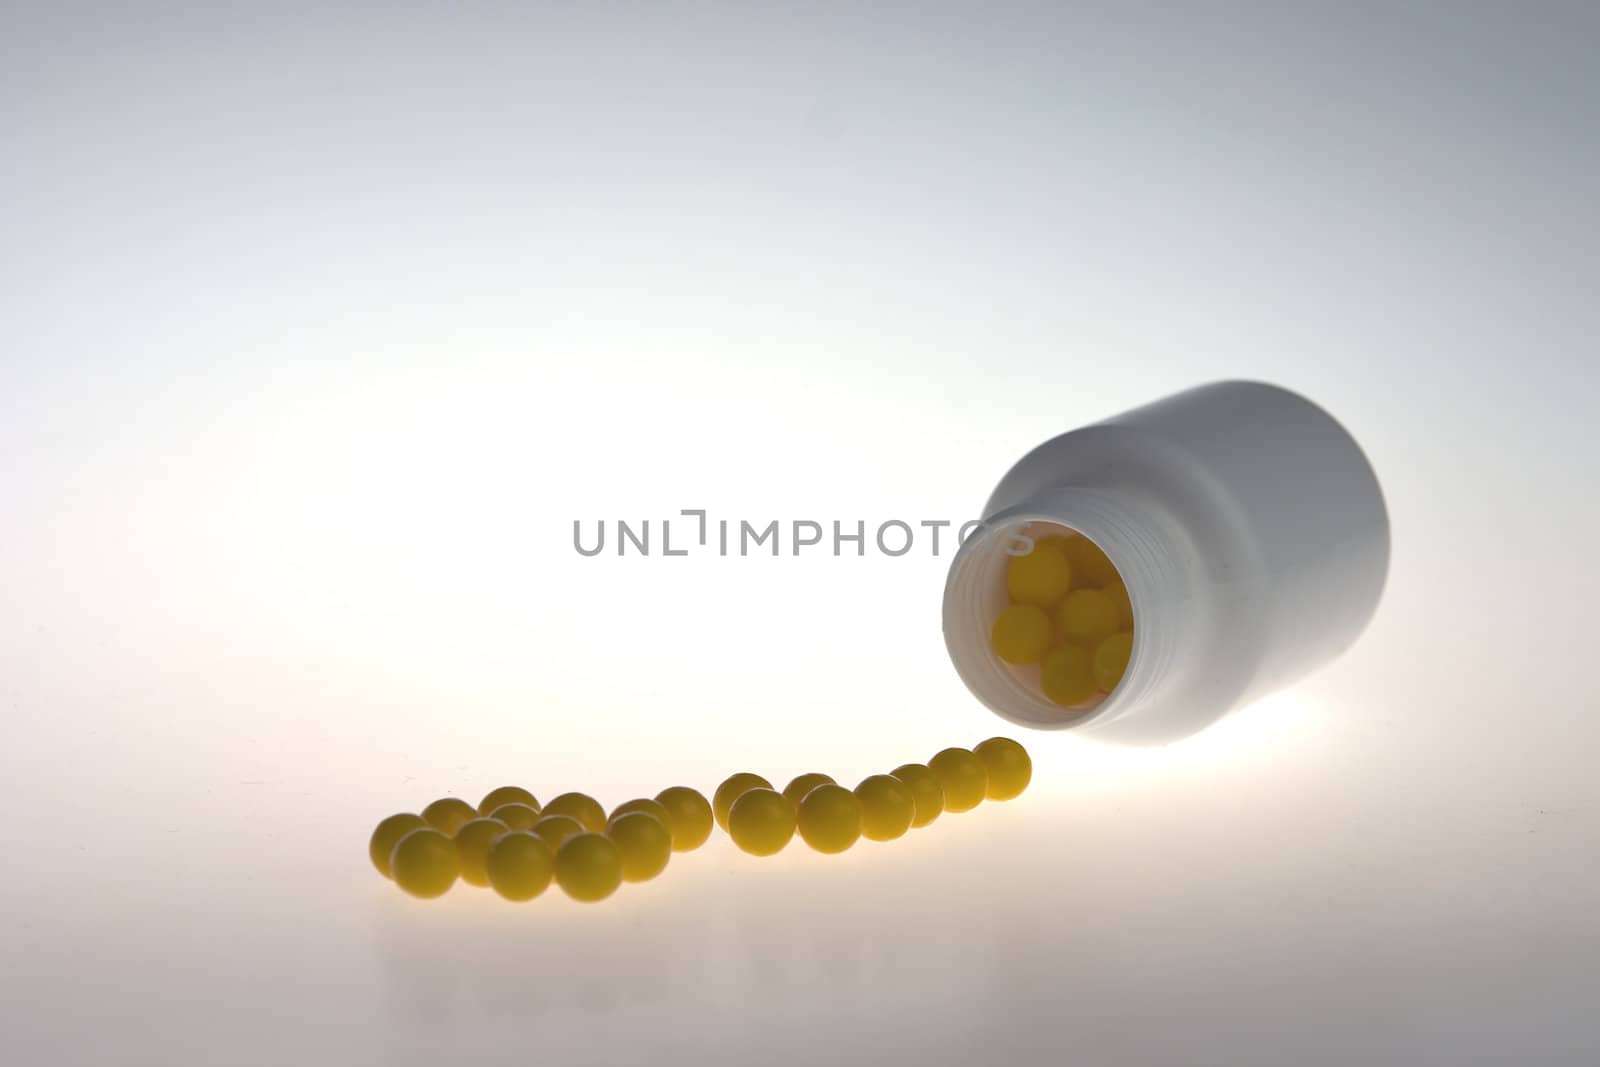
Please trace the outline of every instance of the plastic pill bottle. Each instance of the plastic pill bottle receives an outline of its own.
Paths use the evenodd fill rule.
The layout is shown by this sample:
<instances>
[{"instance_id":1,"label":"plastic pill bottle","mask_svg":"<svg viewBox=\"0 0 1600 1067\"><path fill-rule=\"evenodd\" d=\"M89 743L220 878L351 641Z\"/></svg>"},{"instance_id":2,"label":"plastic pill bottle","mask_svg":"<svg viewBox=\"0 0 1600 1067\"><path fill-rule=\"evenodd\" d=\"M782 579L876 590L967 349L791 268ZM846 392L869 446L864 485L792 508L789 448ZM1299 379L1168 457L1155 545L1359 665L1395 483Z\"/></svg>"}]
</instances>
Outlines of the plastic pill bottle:
<instances>
[{"instance_id":1,"label":"plastic pill bottle","mask_svg":"<svg viewBox=\"0 0 1600 1067\"><path fill-rule=\"evenodd\" d=\"M1294 392L1258 382L1228 381L1197 387L1046 441L1022 457L1002 478L983 509L984 523L969 535L952 561L943 602L943 634L957 673L981 702L1003 717L1026 728L1077 728L1097 738L1136 744L1165 743L1192 734L1253 699L1282 688L1338 655L1357 638L1373 614L1384 586L1390 551L1388 516L1376 475L1357 443L1328 413ZM1119 680L1110 689L1067 707L1046 696L1039 665L1009 663L996 653L992 632L1009 602L1007 568L1046 540L1079 538L1095 545L1121 585L1131 647ZM1076 574L1074 587L1106 576Z\"/></svg>"}]
</instances>

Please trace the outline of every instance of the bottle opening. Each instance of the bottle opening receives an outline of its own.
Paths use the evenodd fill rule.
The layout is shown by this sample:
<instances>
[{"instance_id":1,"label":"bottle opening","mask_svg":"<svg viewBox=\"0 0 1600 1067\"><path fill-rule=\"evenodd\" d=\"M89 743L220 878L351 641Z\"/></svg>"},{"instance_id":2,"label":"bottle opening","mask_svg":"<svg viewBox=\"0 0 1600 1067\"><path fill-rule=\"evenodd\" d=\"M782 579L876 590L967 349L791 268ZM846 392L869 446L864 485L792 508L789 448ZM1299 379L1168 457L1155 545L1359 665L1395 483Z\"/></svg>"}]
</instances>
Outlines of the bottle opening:
<instances>
[{"instance_id":1,"label":"bottle opening","mask_svg":"<svg viewBox=\"0 0 1600 1067\"><path fill-rule=\"evenodd\" d=\"M991 528L974 535L954 569L946 596L946 635L958 669L984 702L1003 714L1039 726L1073 726L1094 718L1122 682L1136 647L1135 611L1122 575L1098 543L1062 522L1034 519Z\"/></svg>"}]
</instances>

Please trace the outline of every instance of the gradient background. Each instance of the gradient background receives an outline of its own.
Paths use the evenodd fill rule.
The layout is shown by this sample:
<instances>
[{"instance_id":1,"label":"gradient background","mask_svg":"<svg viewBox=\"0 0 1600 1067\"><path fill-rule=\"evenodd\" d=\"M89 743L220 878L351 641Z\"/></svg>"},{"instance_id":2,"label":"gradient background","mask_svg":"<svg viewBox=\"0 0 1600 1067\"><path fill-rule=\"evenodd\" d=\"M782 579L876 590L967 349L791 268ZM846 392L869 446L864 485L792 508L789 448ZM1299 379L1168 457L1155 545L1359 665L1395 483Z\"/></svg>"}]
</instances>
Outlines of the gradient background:
<instances>
[{"instance_id":1,"label":"gradient background","mask_svg":"<svg viewBox=\"0 0 1600 1067\"><path fill-rule=\"evenodd\" d=\"M0 793L0 1021L14 1063L820 1062L1185 1064L1594 1063L1600 963L1596 500L1600 243L1600 12L1594 5L1095 5L115 4L3 4L0 55ZM1386 487L1395 533L1390 589L1367 637L1333 667L1184 744L1141 751L1031 734L1037 784L1021 801L949 818L897 844L753 861L719 841L598 908L552 898L518 909L476 892L416 903L374 876L363 845L378 816L511 781L618 801L680 781L708 789L734 769L858 777L1002 730L955 679L938 632L945 557L582 559L571 548L572 519L658 518L692 506L729 518L969 519L1010 462L1044 437L1194 383L1236 375L1279 381L1327 405L1365 445Z\"/></svg>"}]
</instances>

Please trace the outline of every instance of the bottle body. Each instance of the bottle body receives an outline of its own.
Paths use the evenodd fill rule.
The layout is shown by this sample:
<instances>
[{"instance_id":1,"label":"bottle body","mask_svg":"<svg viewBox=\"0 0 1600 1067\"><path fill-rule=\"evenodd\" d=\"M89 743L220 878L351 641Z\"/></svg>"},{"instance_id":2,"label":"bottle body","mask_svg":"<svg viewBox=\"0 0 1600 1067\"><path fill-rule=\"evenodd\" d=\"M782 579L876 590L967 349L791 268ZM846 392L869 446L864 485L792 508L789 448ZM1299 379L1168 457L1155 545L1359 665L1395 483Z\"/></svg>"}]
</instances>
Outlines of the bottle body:
<instances>
[{"instance_id":1,"label":"bottle body","mask_svg":"<svg viewBox=\"0 0 1600 1067\"><path fill-rule=\"evenodd\" d=\"M1377 479L1358 445L1331 416L1297 394L1259 382L1222 382L1193 389L1049 440L1026 455L1001 479L984 510L984 526L966 541L952 563L943 609L947 646L964 681L985 704L1012 721L1039 728L1075 727L1109 740L1162 744L1195 732L1234 708L1290 683L1337 655L1359 635L1376 608L1386 576L1389 553L1388 518ZM1072 530L1099 546L1124 583L1132 613L1132 653L1119 683L1091 707L1062 708L1044 697L988 646L989 628L1002 604L1005 568L1031 533Z\"/></svg>"}]
</instances>

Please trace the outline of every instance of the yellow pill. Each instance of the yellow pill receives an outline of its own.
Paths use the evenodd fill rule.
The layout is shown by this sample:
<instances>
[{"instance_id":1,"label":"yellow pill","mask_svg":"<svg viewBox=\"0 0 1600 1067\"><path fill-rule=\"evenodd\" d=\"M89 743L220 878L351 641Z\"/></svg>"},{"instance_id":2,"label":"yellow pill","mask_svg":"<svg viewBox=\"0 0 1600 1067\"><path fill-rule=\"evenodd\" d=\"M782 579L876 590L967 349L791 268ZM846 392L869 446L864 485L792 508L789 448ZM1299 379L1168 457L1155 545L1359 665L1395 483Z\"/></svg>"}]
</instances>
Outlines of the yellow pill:
<instances>
[{"instance_id":1,"label":"yellow pill","mask_svg":"<svg viewBox=\"0 0 1600 1067\"><path fill-rule=\"evenodd\" d=\"M835 784L833 778L824 774L812 772L800 775L793 779L782 791L784 796L797 806L801 804L804 798L812 789L825 784Z\"/></svg>"},{"instance_id":2,"label":"yellow pill","mask_svg":"<svg viewBox=\"0 0 1600 1067\"><path fill-rule=\"evenodd\" d=\"M621 884L623 868L621 853L616 843L602 833L584 832L568 838L557 851L555 862L555 879L567 895L576 901L591 902L602 900L612 895Z\"/></svg>"},{"instance_id":3,"label":"yellow pill","mask_svg":"<svg viewBox=\"0 0 1600 1067\"><path fill-rule=\"evenodd\" d=\"M663 790L655 798L666 811L668 818L668 827L672 835L674 851L689 851L702 846L709 837L713 824L713 812L710 803L697 791L689 787L675 786Z\"/></svg>"},{"instance_id":4,"label":"yellow pill","mask_svg":"<svg viewBox=\"0 0 1600 1067\"><path fill-rule=\"evenodd\" d=\"M1054 650L1046 659L1041 670L1041 686L1047 698L1058 705L1069 707L1080 705L1092 699L1097 691L1091 668L1091 656L1089 650L1077 645L1065 645Z\"/></svg>"},{"instance_id":5,"label":"yellow pill","mask_svg":"<svg viewBox=\"0 0 1600 1067\"><path fill-rule=\"evenodd\" d=\"M428 825L421 816L410 813L390 815L381 821L374 830L369 842L369 856L374 866L386 877L392 877L389 862L392 851L400 839L410 832Z\"/></svg>"},{"instance_id":6,"label":"yellow pill","mask_svg":"<svg viewBox=\"0 0 1600 1067\"><path fill-rule=\"evenodd\" d=\"M889 773L905 784L912 794L915 806L912 827L922 827L934 821L944 809L944 797L943 788L937 775L924 764L905 764Z\"/></svg>"},{"instance_id":7,"label":"yellow pill","mask_svg":"<svg viewBox=\"0 0 1600 1067\"><path fill-rule=\"evenodd\" d=\"M858 840L862 831L862 806L855 793L834 783L824 783L808 791L798 807L797 830L804 841L814 850L827 854L835 854L846 850Z\"/></svg>"},{"instance_id":8,"label":"yellow pill","mask_svg":"<svg viewBox=\"0 0 1600 1067\"><path fill-rule=\"evenodd\" d=\"M500 836L492 843L486 861L486 872L489 883L502 898L514 901L525 901L538 896L548 887L554 875L554 856L550 847L542 838L525 831L511 831Z\"/></svg>"},{"instance_id":9,"label":"yellow pill","mask_svg":"<svg viewBox=\"0 0 1600 1067\"><path fill-rule=\"evenodd\" d=\"M465 801L454 797L446 797L434 801L422 810L421 815L429 825L448 835L452 835L464 823L477 815L476 809Z\"/></svg>"},{"instance_id":10,"label":"yellow pill","mask_svg":"<svg viewBox=\"0 0 1600 1067\"><path fill-rule=\"evenodd\" d=\"M533 794L527 790L517 786L503 786L492 790L483 797L478 806L477 811L479 815L491 815L496 808L506 803L519 803L538 811L541 807Z\"/></svg>"},{"instance_id":11,"label":"yellow pill","mask_svg":"<svg viewBox=\"0 0 1600 1067\"><path fill-rule=\"evenodd\" d=\"M1050 646L1053 632L1050 618L1043 608L1029 604L1013 604L1004 609L996 619L991 632L991 643L995 653L1003 660L1016 666L1037 663L1043 659Z\"/></svg>"},{"instance_id":12,"label":"yellow pill","mask_svg":"<svg viewBox=\"0 0 1600 1067\"><path fill-rule=\"evenodd\" d=\"M964 812L978 805L985 796L987 788L987 771L982 761L971 751L958 748L948 748L938 753L927 762L929 767L939 780L944 794L944 810L954 813Z\"/></svg>"},{"instance_id":13,"label":"yellow pill","mask_svg":"<svg viewBox=\"0 0 1600 1067\"><path fill-rule=\"evenodd\" d=\"M1037 542L1027 554L1010 557L1007 566L1007 589L1012 601L1048 608L1060 600L1071 586L1072 571L1067 556L1054 545Z\"/></svg>"},{"instance_id":14,"label":"yellow pill","mask_svg":"<svg viewBox=\"0 0 1600 1067\"><path fill-rule=\"evenodd\" d=\"M529 830L541 817L540 810L519 802L510 802L498 806L490 812L489 817L501 820L511 830Z\"/></svg>"},{"instance_id":15,"label":"yellow pill","mask_svg":"<svg viewBox=\"0 0 1600 1067\"><path fill-rule=\"evenodd\" d=\"M655 800L647 798L639 798L622 803L614 808L607 822L607 831L617 819L626 814L641 812L654 816L664 828L670 828L670 821L668 813L664 806Z\"/></svg>"},{"instance_id":16,"label":"yellow pill","mask_svg":"<svg viewBox=\"0 0 1600 1067\"><path fill-rule=\"evenodd\" d=\"M400 839L391 854L390 863L395 883L409 894L424 899L441 896L451 888L458 876L459 868L456 848L450 837L431 826L413 830Z\"/></svg>"},{"instance_id":17,"label":"yellow pill","mask_svg":"<svg viewBox=\"0 0 1600 1067\"><path fill-rule=\"evenodd\" d=\"M863 780L854 791L862 809L861 826L862 836L875 841L888 841L904 835L910 827L914 818L915 802L912 794L904 783L891 775L873 775Z\"/></svg>"},{"instance_id":18,"label":"yellow pill","mask_svg":"<svg viewBox=\"0 0 1600 1067\"><path fill-rule=\"evenodd\" d=\"M1102 590L1115 604L1117 608L1119 624L1119 629L1130 629L1133 624L1133 616L1131 600L1124 584L1119 580L1107 584Z\"/></svg>"},{"instance_id":19,"label":"yellow pill","mask_svg":"<svg viewBox=\"0 0 1600 1067\"><path fill-rule=\"evenodd\" d=\"M495 839L509 830L508 826L498 818L480 817L468 821L459 828L454 836L461 879L471 885L482 887L489 884L486 869L486 863L488 852Z\"/></svg>"},{"instance_id":20,"label":"yellow pill","mask_svg":"<svg viewBox=\"0 0 1600 1067\"><path fill-rule=\"evenodd\" d=\"M1075 584L1079 587L1101 587L1118 578L1118 571L1099 546L1081 535L1072 535L1062 547L1071 568Z\"/></svg>"},{"instance_id":21,"label":"yellow pill","mask_svg":"<svg viewBox=\"0 0 1600 1067\"><path fill-rule=\"evenodd\" d=\"M608 824L606 834L618 848L621 856L623 879L629 882L643 882L655 877L667 867L672 851L671 834L663 820L645 811L631 811L615 816Z\"/></svg>"},{"instance_id":22,"label":"yellow pill","mask_svg":"<svg viewBox=\"0 0 1600 1067\"><path fill-rule=\"evenodd\" d=\"M727 830L736 845L742 850L755 856L769 856L782 850L792 838L796 830L797 816L796 806L780 793L769 788L757 787L743 791L734 802L729 813Z\"/></svg>"},{"instance_id":23,"label":"yellow pill","mask_svg":"<svg viewBox=\"0 0 1600 1067\"><path fill-rule=\"evenodd\" d=\"M1061 640L1091 645L1118 631L1120 624L1119 612L1115 601L1100 589L1079 589L1068 594L1058 607L1055 614L1055 633Z\"/></svg>"},{"instance_id":24,"label":"yellow pill","mask_svg":"<svg viewBox=\"0 0 1600 1067\"><path fill-rule=\"evenodd\" d=\"M541 809L541 814L546 815L560 814L569 816L577 820L587 831L599 833L603 831L607 820L605 811L601 804L593 798L579 792L569 792L558 795Z\"/></svg>"},{"instance_id":25,"label":"yellow pill","mask_svg":"<svg viewBox=\"0 0 1600 1067\"><path fill-rule=\"evenodd\" d=\"M719 785L713 796L712 805L717 824L726 831L729 825L728 820L732 806L743 793L753 788L773 789L772 784L761 776L747 772L740 772L732 775Z\"/></svg>"},{"instance_id":26,"label":"yellow pill","mask_svg":"<svg viewBox=\"0 0 1600 1067\"><path fill-rule=\"evenodd\" d=\"M994 737L974 746L973 752L983 762L987 775L986 797L991 800L1009 800L1021 794L1031 781L1031 760L1023 746L1010 738Z\"/></svg>"},{"instance_id":27,"label":"yellow pill","mask_svg":"<svg viewBox=\"0 0 1600 1067\"><path fill-rule=\"evenodd\" d=\"M570 815L542 815L529 831L541 838L553 851L557 850L567 839L585 831L583 825Z\"/></svg>"},{"instance_id":28,"label":"yellow pill","mask_svg":"<svg viewBox=\"0 0 1600 1067\"><path fill-rule=\"evenodd\" d=\"M1108 693L1113 690L1123 677L1130 658L1133 644L1132 633L1122 632L1108 637L1097 645L1093 653L1091 666L1094 679L1099 688Z\"/></svg>"}]
</instances>

